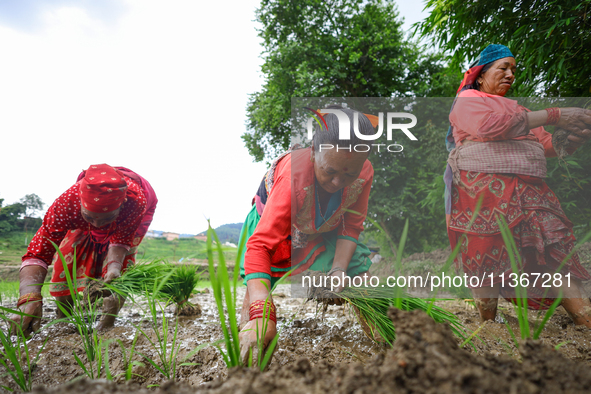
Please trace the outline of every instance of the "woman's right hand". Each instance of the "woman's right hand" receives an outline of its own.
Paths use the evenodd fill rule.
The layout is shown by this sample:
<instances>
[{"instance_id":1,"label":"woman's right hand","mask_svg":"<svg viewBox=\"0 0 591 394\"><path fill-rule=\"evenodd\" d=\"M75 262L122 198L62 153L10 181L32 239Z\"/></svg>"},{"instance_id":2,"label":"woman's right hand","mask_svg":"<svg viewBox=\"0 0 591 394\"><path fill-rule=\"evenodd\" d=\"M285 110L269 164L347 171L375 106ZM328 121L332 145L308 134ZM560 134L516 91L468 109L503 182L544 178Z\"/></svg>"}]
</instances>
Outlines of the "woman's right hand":
<instances>
[{"instance_id":1,"label":"woman's right hand","mask_svg":"<svg viewBox=\"0 0 591 394\"><path fill-rule=\"evenodd\" d=\"M32 316L23 316L16 314L11 314L9 318L12 322L11 333L14 335L18 335L19 325L26 339L31 337L33 333L39 330L41 326L42 312L42 301L34 301L22 305L17 309L21 312Z\"/></svg>"},{"instance_id":2,"label":"woman's right hand","mask_svg":"<svg viewBox=\"0 0 591 394\"><path fill-rule=\"evenodd\" d=\"M256 365L259 356L258 352L257 327L258 326L259 337L263 338L263 351L265 354L269 343L270 343L277 334L276 323L271 320L260 318L255 318L257 319L250 320L239 333L240 347L241 348L240 357L244 366L248 366L250 349L252 349L252 357L253 365ZM266 332L263 332L264 320L268 320ZM260 357L264 357L263 353Z\"/></svg>"},{"instance_id":3,"label":"woman's right hand","mask_svg":"<svg viewBox=\"0 0 591 394\"><path fill-rule=\"evenodd\" d=\"M560 108L561 116L556 126L556 127L565 129L566 130L577 135L581 134L585 130L590 128L591 124L591 110L575 107L568 107L564 108Z\"/></svg>"}]
</instances>

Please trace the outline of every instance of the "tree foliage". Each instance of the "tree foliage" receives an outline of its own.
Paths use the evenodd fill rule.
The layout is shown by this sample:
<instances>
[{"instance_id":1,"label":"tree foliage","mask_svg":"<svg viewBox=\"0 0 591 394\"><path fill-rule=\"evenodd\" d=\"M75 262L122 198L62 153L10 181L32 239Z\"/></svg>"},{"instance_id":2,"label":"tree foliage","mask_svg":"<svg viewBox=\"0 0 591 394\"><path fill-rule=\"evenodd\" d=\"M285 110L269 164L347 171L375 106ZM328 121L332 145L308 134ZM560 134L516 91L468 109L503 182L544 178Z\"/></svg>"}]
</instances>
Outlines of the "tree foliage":
<instances>
[{"instance_id":1,"label":"tree foliage","mask_svg":"<svg viewBox=\"0 0 591 394\"><path fill-rule=\"evenodd\" d=\"M19 231L26 231L27 229L40 227L42 220L39 218L35 218L29 217L28 212L32 214L34 210L43 208L43 204L40 198L34 194L29 194L16 203L2 207L3 199L0 199L0 234L4 234Z\"/></svg>"},{"instance_id":2,"label":"tree foliage","mask_svg":"<svg viewBox=\"0 0 591 394\"><path fill-rule=\"evenodd\" d=\"M16 203L1 208L0 213L0 233L8 233L14 231L21 231L24 226L24 222L23 217L25 213L25 206L20 203Z\"/></svg>"},{"instance_id":3,"label":"tree foliage","mask_svg":"<svg viewBox=\"0 0 591 394\"><path fill-rule=\"evenodd\" d=\"M291 127L290 119L291 97L386 97L412 95L443 94L446 87L440 55L426 54L416 44L405 42L394 0L296 0L263 0L257 12L257 20L263 25L258 34L263 40L263 56L265 60L262 71L265 76L265 82L261 91L251 95L247 110L249 131L242 136L249 151L256 161L270 160L289 147ZM429 83L435 74L439 79L433 84Z\"/></svg>"},{"instance_id":4,"label":"tree foliage","mask_svg":"<svg viewBox=\"0 0 591 394\"><path fill-rule=\"evenodd\" d=\"M242 137L255 160L271 160L289 147L291 131L291 100L295 97L447 97L454 95L462 74L445 67L442 54L427 51L415 42L405 40L394 1L335 0L331 1L303 0L263 0L256 16L263 26L259 33L263 40L265 62L262 69L266 79L261 91L251 95L248 107L249 131ZM406 251L413 252L447 245L440 179L444 169L446 154L440 134L445 132L447 125L441 122L420 130L420 149L408 149L403 155L373 154L370 158L376 171L368 210L395 241L400 237L405 220L410 217L411 223ZM366 227L386 247L385 237L368 221ZM443 115L438 119L447 119L448 103L446 107L435 106L429 111ZM352 104L352 108L364 110Z\"/></svg>"},{"instance_id":5,"label":"tree foliage","mask_svg":"<svg viewBox=\"0 0 591 394\"><path fill-rule=\"evenodd\" d=\"M549 1L529 0L514 1L510 0L465 1L455 0L428 0L426 4L431 10L429 17L416 25L418 32L424 37L432 39L433 45L451 52L452 67L460 68L473 59L489 44L503 44L508 46L515 55L520 72L513 88L513 95L523 96L536 92L550 96L575 97L591 96L591 54L589 50L591 43L591 0L553 0Z\"/></svg>"},{"instance_id":6,"label":"tree foliage","mask_svg":"<svg viewBox=\"0 0 591 394\"><path fill-rule=\"evenodd\" d=\"M24 197L20 199L20 203L24 205L25 209L25 216L30 217L34 216L37 211L43 210L44 205L40 197L35 194L29 194L24 196Z\"/></svg>"}]
</instances>

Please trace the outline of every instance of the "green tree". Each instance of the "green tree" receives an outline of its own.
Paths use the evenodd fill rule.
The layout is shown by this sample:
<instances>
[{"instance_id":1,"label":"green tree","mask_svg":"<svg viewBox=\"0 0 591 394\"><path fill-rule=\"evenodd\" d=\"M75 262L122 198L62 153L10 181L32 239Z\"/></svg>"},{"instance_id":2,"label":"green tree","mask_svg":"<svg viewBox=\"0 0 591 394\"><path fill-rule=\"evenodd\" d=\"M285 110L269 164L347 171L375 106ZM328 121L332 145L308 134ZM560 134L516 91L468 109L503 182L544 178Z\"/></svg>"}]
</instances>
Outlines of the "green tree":
<instances>
[{"instance_id":1,"label":"green tree","mask_svg":"<svg viewBox=\"0 0 591 394\"><path fill-rule=\"evenodd\" d=\"M248 130L242 137L249 152L256 161L270 160L289 147L291 127L290 114L292 97L383 97L417 95L448 95L446 80L440 55L424 53L423 49L404 40L394 0L334 0L330 1L312 0L263 0L257 12L257 20L263 25L258 34L263 40L263 56L265 61L261 69L266 78L261 92L251 94L247 108Z\"/></svg>"},{"instance_id":2,"label":"green tree","mask_svg":"<svg viewBox=\"0 0 591 394\"><path fill-rule=\"evenodd\" d=\"M251 155L258 161L271 160L289 147L291 132L291 99L298 97L453 97L461 76L460 72L446 67L443 55L433 51L429 52L415 42L405 41L394 0L335 0L331 1L309 0L263 0L256 16L262 27L258 34L263 40L265 64L261 67L266 79L262 90L251 95L247 110L249 131L242 136ZM432 103L433 107L423 112L441 115L437 121L421 129L419 149L408 149L403 155L373 154L370 158L376 170L368 211L396 241L401 234L404 222L409 217L411 225L406 251L413 252L445 246L447 242L445 228L441 182L447 153L443 147L443 134L447 129L447 115L450 103L443 106ZM365 112L372 111L351 103L351 107ZM377 233L377 229L366 222L367 231ZM432 202L424 209L423 201ZM375 238L384 241L383 235Z\"/></svg>"},{"instance_id":3,"label":"green tree","mask_svg":"<svg viewBox=\"0 0 591 394\"><path fill-rule=\"evenodd\" d=\"M25 206L20 203L16 203L3 207L0 211L0 233L7 233L15 231L21 231L23 228L23 222L22 217L25 213Z\"/></svg>"},{"instance_id":4,"label":"green tree","mask_svg":"<svg viewBox=\"0 0 591 394\"><path fill-rule=\"evenodd\" d=\"M20 199L20 203L25 206L25 217L33 217L37 211L43 210L44 205L40 197L35 194L29 194L24 197Z\"/></svg>"},{"instance_id":5,"label":"green tree","mask_svg":"<svg viewBox=\"0 0 591 394\"><path fill-rule=\"evenodd\" d=\"M515 96L523 96L536 92L550 96L575 97L591 96L591 53L588 49L591 45L591 0L553 0L549 1L529 0L512 1L508 0L467 1L451 0L427 0L426 7L432 9L429 16L422 22L416 24L417 30L423 38L432 39L433 45L451 53L451 67L463 68L489 44L503 44L508 46L515 55L520 72L512 90Z\"/></svg>"}]
</instances>

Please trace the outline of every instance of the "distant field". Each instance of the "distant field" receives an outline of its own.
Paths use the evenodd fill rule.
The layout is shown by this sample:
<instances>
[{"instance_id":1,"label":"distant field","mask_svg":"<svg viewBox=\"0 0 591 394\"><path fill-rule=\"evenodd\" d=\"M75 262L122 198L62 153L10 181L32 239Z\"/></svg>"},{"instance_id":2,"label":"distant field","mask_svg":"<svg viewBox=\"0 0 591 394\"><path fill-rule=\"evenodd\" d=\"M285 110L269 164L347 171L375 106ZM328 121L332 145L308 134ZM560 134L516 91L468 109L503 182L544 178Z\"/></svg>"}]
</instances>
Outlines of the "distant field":
<instances>
[{"instance_id":1,"label":"distant field","mask_svg":"<svg viewBox=\"0 0 591 394\"><path fill-rule=\"evenodd\" d=\"M161 238L145 238L139 246L137 260L146 260L163 259L170 262L195 263L205 263L207 257L205 241L199 241L193 238L189 238L171 241ZM33 234L15 232L7 235L5 234L0 236L0 280L14 281L18 279L18 268L21 263L21 258L26 252L25 241L29 242ZM223 246L223 252L229 266L233 266L237 253L237 248ZM217 261L217 252L215 258Z\"/></svg>"},{"instance_id":2,"label":"distant field","mask_svg":"<svg viewBox=\"0 0 591 394\"><path fill-rule=\"evenodd\" d=\"M27 246L31 239L34 233L16 232L12 232L12 233L0 235L0 265L20 265L21 258L26 252Z\"/></svg>"},{"instance_id":3,"label":"distant field","mask_svg":"<svg viewBox=\"0 0 591 394\"><path fill-rule=\"evenodd\" d=\"M138 259L149 260L160 258L170 261L184 261L192 259L203 260L207 260L206 242L197 240L193 238L187 238L170 241L162 238L145 238L138 248ZM237 248L223 246L224 256L230 262L234 263L237 253Z\"/></svg>"}]
</instances>

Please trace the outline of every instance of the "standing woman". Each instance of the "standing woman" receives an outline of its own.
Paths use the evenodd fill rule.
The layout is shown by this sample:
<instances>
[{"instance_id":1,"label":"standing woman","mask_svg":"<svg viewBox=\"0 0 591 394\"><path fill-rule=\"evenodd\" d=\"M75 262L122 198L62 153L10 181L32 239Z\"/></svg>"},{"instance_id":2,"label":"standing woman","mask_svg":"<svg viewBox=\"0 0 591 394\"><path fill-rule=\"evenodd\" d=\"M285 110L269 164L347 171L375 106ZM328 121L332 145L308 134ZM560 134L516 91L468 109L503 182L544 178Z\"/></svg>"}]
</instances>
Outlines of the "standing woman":
<instances>
[{"instance_id":1,"label":"standing woman","mask_svg":"<svg viewBox=\"0 0 591 394\"><path fill-rule=\"evenodd\" d=\"M543 125L553 125L570 131L568 153L571 154L591 136L591 111L575 108L550 108L533 112L504 97L514 81L517 68L515 59L509 49L502 45L490 45L480 54L478 62L467 71L449 117L451 126L447 138L448 149L452 148L445 177L447 189L446 210L448 221L448 232L452 249L461 241L457 262L463 265L464 272L471 277L485 278L484 283L472 289L482 320L495 319L499 294L508 298L515 297L511 280L512 266L496 219L503 216L510 228L523 263L519 273L530 273L530 284L534 279L531 274L554 275L575 245L572 222L567 218L557 198L544 181L546 174L546 157L556 157L556 152L552 144L552 135L543 129ZM580 264L579 257L575 252L564 264L558 273L563 280L554 282L548 298L558 297L562 291L562 305L576 324L591 327L591 303L583 294L581 281L591 279L590 275ZM536 309L547 308L553 299L545 299L545 288L540 287L541 277L536 286L528 287L529 306ZM476 206L482 198L482 204L477 216L473 218ZM570 273L570 287L566 277Z\"/></svg>"},{"instance_id":2,"label":"standing woman","mask_svg":"<svg viewBox=\"0 0 591 394\"><path fill-rule=\"evenodd\" d=\"M107 283L118 277L128 266L135 263L135 254L152 220L157 202L156 194L148 182L136 173L123 167L112 167L106 164L93 165L79 175L77 182L56 199L45 214L42 225L30 242L27 252L23 257L20 273L20 297L17 304L19 310L35 318L12 315L12 320L20 324L24 332L28 334L39 329L42 315L42 304L41 285L45 280L49 264L53 263L54 267L50 288L51 295L64 306L71 306L72 300L63 265L52 243L57 244L66 261L70 277L76 276L77 291L83 291L92 278L103 278ZM99 325L99 329L112 327L117 313L125 301L115 296L105 297L103 309L104 315ZM74 259L76 260L76 272L72 272ZM58 308L58 317L64 316Z\"/></svg>"},{"instance_id":3,"label":"standing woman","mask_svg":"<svg viewBox=\"0 0 591 394\"><path fill-rule=\"evenodd\" d=\"M354 135L353 128L354 120L358 119L359 132L366 135L375 133L370 117L376 121L376 117L336 106L329 106L343 112L349 117L351 140L339 140L339 121L335 114L323 115L327 128L316 126L312 147L289 151L275 160L264 177L254 198L252 208L245 222L241 236L248 238L245 255L241 263L241 274L245 279L247 287L242 309L240 341L242 358L246 359L250 348L256 347L257 329L262 332L265 300L270 297L269 291L277 280L294 267L296 275L308 269L343 278L344 274L352 277L365 275L370 268L369 249L358 241L366 215L374 171L368 159L369 153L353 151L350 146L365 143ZM263 333L265 347L276 334L276 312L272 300L267 306L269 320L267 331ZM354 214L346 210L358 212Z\"/></svg>"}]
</instances>

